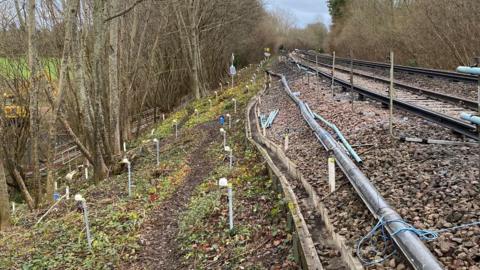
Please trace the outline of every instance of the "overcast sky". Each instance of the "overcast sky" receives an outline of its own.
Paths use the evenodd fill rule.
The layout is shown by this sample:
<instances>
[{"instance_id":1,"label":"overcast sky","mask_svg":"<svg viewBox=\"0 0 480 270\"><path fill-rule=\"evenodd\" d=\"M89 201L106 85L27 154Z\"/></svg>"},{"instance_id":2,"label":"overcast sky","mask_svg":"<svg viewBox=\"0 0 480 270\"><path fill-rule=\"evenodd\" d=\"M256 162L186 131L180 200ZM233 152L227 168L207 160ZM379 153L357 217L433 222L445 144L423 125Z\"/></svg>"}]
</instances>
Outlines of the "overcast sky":
<instances>
[{"instance_id":1,"label":"overcast sky","mask_svg":"<svg viewBox=\"0 0 480 270\"><path fill-rule=\"evenodd\" d=\"M327 0L264 0L266 7L270 10L279 8L284 10L292 14L297 22L297 27L303 27L310 23L320 20L326 25L329 26L331 23L331 18L328 11Z\"/></svg>"}]
</instances>

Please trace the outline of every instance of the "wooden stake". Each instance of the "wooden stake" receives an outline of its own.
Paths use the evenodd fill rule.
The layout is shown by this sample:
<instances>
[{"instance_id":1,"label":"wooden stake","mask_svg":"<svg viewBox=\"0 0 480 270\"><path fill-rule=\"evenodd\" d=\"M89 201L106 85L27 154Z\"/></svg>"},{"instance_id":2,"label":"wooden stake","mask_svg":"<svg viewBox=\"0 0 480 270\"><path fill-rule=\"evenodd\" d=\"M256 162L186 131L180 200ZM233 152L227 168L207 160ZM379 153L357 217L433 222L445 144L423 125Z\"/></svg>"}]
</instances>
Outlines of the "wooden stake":
<instances>
[{"instance_id":1,"label":"wooden stake","mask_svg":"<svg viewBox=\"0 0 480 270\"><path fill-rule=\"evenodd\" d=\"M332 79L331 86L332 98L334 95L334 89L335 73L335 50L333 53L332 70Z\"/></svg>"}]
</instances>

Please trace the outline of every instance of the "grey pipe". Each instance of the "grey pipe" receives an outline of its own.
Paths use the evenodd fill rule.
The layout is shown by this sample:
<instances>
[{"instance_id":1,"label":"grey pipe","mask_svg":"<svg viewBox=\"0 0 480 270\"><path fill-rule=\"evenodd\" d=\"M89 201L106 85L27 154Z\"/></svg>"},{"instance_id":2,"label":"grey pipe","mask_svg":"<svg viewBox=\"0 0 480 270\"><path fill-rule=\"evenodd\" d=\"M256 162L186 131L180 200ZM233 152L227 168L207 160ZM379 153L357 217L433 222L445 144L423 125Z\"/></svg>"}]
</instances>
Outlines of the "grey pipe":
<instances>
[{"instance_id":1,"label":"grey pipe","mask_svg":"<svg viewBox=\"0 0 480 270\"><path fill-rule=\"evenodd\" d=\"M405 224L398 222L394 222L402 219L400 215L388 204L375 187L341 148L330 134L320 126L309 112L304 102L294 95L289 87L285 77L282 75L271 73L271 74L281 78L282 82L287 93L300 109L302 116L315 133L316 136L325 148L334 153L337 163L349 180L356 191L372 214L378 219L383 218L386 224L385 227L398 247L402 252L410 263L415 269L421 269L436 270L443 268L430 251L418 237L416 234L410 231L406 231L392 235L393 233L406 228Z\"/></svg>"}]
</instances>

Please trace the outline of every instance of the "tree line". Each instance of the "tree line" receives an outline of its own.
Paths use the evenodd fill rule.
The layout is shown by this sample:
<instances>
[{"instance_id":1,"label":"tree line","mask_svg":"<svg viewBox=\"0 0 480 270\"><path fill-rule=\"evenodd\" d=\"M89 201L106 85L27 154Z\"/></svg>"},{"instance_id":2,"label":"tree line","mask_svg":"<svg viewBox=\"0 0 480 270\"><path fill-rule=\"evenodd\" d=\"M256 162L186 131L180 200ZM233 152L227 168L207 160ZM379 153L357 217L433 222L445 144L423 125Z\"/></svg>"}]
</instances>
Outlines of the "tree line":
<instances>
[{"instance_id":1,"label":"tree line","mask_svg":"<svg viewBox=\"0 0 480 270\"><path fill-rule=\"evenodd\" d=\"M445 69L453 69L460 65L473 64L473 58L479 56L478 36L480 31L477 26L480 20L476 14L480 7L480 2L472 0L459 1L441 0L333 0L329 0L329 6L333 21L330 33L326 42L326 48L330 51L336 51L339 55L348 56L351 50L355 58L385 61L390 50L394 50L397 62L408 65L422 66Z\"/></svg>"},{"instance_id":2,"label":"tree line","mask_svg":"<svg viewBox=\"0 0 480 270\"><path fill-rule=\"evenodd\" d=\"M25 109L25 117L12 123L4 107L0 114L0 138L3 142L0 148L0 230L8 225L9 201L17 193L31 210L52 203L55 177L54 156L60 133L66 133L80 151L85 162L94 168L90 184L95 184L112 174L122 154L121 143L133 138L131 123L141 120L143 110L154 108L167 113L184 101L204 97L208 90L226 82L231 53L236 53L236 65L240 66L261 60L265 47L278 48L286 41L278 41L276 34L271 34L269 30L276 27L275 16L266 12L260 0L124 0L63 0L59 1L14 0L0 2L0 90L3 107L8 96L13 96L17 113Z\"/></svg>"}]
</instances>

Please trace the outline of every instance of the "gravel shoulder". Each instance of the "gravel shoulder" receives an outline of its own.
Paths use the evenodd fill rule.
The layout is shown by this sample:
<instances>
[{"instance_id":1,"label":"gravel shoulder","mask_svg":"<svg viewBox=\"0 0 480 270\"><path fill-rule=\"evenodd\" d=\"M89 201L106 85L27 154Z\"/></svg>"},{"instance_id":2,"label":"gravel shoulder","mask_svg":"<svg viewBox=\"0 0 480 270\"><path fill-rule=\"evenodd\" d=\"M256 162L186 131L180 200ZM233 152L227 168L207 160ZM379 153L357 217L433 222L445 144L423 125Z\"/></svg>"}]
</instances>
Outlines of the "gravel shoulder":
<instances>
[{"instance_id":1,"label":"gravel shoulder","mask_svg":"<svg viewBox=\"0 0 480 270\"><path fill-rule=\"evenodd\" d=\"M337 125L365 161L361 168L379 190L384 197L400 214L405 220L417 228L424 229L437 230L480 220L479 160L480 156L477 146L455 146L412 144L392 140L388 134L388 111L376 103L368 101L355 101L353 105L349 102L352 98L348 92L342 93L338 91L334 99L330 93L329 83L321 79L315 83L306 84L306 80L293 80L289 82L292 90L300 92L300 98L308 103L315 112ZM274 88L263 97L261 109L263 113L276 109L281 109L273 126L267 133L268 137L281 145L287 128L289 129L290 147L286 154L297 164L304 175L317 189L318 193L331 210L329 214L339 233L343 235L352 247L358 239L367 233L375 223L367 209L338 170L337 189L333 194L329 193L326 181L326 153L301 118L298 110L280 88ZM438 239L426 244L447 269L477 269L480 265L480 228L476 226L440 234ZM395 134L413 137L458 140L449 130L404 112L395 112ZM392 268L401 269L406 266L399 257L388 260L383 266L372 267L379 269Z\"/></svg>"}]
</instances>

